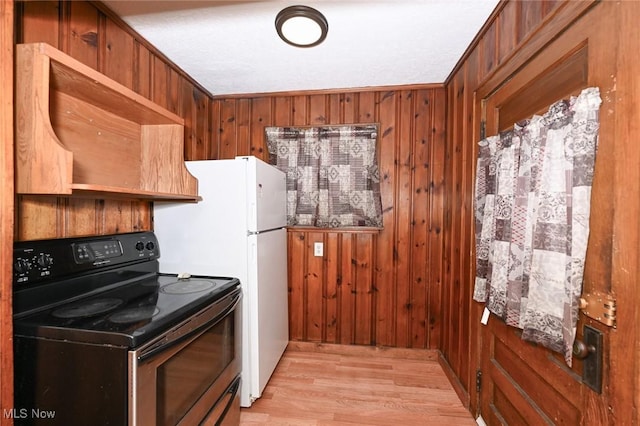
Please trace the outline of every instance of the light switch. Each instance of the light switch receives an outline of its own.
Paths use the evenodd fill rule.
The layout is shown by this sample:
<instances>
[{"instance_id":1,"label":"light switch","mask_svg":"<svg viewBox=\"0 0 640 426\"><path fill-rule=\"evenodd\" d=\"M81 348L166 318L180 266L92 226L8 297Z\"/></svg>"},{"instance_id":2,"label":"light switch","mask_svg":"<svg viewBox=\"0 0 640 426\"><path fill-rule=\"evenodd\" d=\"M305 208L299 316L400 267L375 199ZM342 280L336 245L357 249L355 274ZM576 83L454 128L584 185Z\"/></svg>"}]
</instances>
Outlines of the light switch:
<instances>
[{"instance_id":1,"label":"light switch","mask_svg":"<svg viewBox=\"0 0 640 426\"><path fill-rule=\"evenodd\" d=\"M323 256L323 243L321 242L314 242L314 256L319 257Z\"/></svg>"}]
</instances>

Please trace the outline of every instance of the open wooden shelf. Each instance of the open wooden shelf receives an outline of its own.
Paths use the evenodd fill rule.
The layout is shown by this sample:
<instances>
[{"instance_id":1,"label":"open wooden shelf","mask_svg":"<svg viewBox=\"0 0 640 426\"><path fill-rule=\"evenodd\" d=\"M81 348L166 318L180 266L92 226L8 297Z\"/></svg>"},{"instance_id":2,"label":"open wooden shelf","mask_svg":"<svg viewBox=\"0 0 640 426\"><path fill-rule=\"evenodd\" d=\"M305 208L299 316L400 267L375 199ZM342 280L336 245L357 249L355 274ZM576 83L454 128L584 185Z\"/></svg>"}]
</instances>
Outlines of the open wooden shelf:
<instances>
[{"instance_id":1,"label":"open wooden shelf","mask_svg":"<svg viewBox=\"0 0 640 426\"><path fill-rule=\"evenodd\" d=\"M199 201L197 179L189 173L184 164L184 120L147 99L45 43L18 44L16 63L16 192L20 194L54 194L158 200Z\"/></svg>"}]
</instances>

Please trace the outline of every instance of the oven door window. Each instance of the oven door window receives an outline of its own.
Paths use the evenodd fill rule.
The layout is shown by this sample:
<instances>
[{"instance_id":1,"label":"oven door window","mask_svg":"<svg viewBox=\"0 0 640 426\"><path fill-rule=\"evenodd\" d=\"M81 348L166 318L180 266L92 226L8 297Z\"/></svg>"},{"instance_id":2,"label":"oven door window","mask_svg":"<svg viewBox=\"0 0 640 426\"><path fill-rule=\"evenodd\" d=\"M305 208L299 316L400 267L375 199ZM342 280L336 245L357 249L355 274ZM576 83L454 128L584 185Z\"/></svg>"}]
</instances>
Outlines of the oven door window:
<instances>
[{"instance_id":1,"label":"oven door window","mask_svg":"<svg viewBox=\"0 0 640 426\"><path fill-rule=\"evenodd\" d=\"M229 314L225 318L186 345L157 367L156 421L158 425L174 425L178 423L235 358L234 323L234 316Z\"/></svg>"}]
</instances>

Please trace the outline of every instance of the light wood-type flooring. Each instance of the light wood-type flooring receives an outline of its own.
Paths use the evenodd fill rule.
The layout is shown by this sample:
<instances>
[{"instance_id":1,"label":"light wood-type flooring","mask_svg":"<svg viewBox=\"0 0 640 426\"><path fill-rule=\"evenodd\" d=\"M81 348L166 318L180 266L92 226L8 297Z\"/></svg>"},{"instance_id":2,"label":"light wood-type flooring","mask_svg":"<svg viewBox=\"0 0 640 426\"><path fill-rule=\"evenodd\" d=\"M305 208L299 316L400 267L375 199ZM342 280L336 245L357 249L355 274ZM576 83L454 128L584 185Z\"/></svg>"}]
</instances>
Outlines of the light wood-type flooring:
<instances>
[{"instance_id":1,"label":"light wood-type flooring","mask_svg":"<svg viewBox=\"0 0 640 426\"><path fill-rule=\"evenodd\" d=\"M290 342L288 347L261 397L249 408L242 408L240 425L439 425L476 425L471 415L463 406L438 362L436 351L406 350Z\"/></svg>"}]
</instances>

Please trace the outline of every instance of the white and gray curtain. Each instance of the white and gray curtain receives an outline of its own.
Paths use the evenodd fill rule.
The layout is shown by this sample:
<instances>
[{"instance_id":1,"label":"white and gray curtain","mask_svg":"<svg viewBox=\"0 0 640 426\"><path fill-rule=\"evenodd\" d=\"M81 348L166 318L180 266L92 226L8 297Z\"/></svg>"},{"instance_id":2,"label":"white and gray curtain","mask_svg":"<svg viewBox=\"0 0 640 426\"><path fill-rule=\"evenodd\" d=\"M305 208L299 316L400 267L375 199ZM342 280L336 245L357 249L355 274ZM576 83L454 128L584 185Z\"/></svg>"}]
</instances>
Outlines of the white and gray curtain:
<instances>
[{"instance_id":1,"label":"white and gray curtain","mask_svg":"<svg viewBox=\"0 0 640 426\"><path fill-rule=\"evenodd\" d=\"M373 125L350 125L311 127L267 127L265 131L271 163L287 174L287 204L288 225L338 228L359 226L372 227L382 227L382 219L379 172L376 154L376 144L379 126Z\"/></svg>"},{"instance_id":2,"label":"white and gray curtain","mask_svg":"<svg viewBox=\"0 0 640 426\"><path fill-rule=\"evenodd\" d=\"M598 113L601 102L598 88L588 88L576 97L553 104L545 114L515 124L513 129L479 141L475 202L476 238L476 274L474 300L486 303L486 308L512 326L522 329L522 338L540 344L564 355L566 362L570 367L575 336L589 230L590 198L597 144L599 124Z\"/></svg>"}]
</instances>

